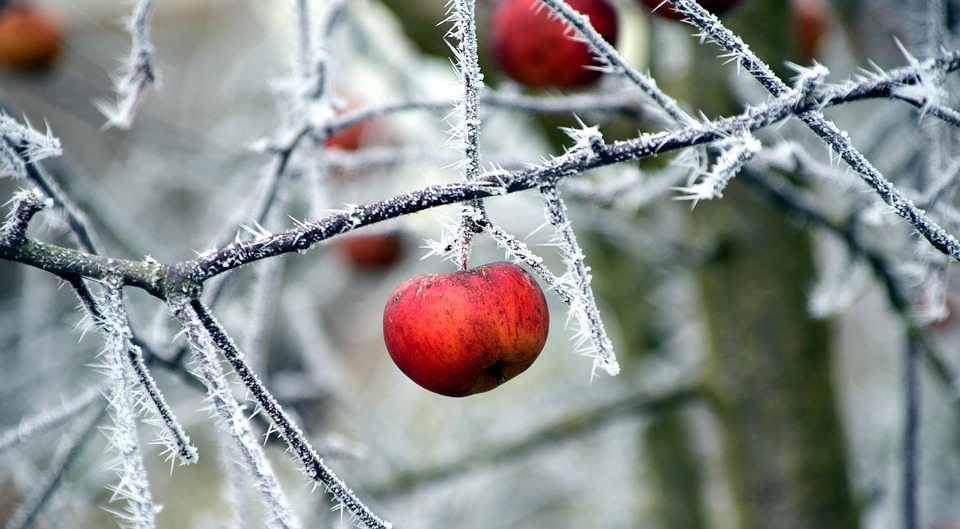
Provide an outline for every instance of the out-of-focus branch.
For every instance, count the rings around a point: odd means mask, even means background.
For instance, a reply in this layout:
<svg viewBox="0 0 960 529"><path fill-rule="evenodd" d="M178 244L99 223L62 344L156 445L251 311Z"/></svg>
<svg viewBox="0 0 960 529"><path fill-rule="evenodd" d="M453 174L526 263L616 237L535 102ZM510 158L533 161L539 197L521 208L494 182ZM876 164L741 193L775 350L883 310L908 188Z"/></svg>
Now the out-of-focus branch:
<svg viewBox="0 0 960 529"><path fill-rule="evenodd" d="M388 480L373 487L372 492L376 497L385 498L409 493L418 487L438 483L464 474L466 469L472 472L480 468L510 462L540 450L587 435L615 421L654 415L672 410L695 401L701 397L700 389L696 385L687 383L655 395L647 393L632 394L582 410L567 414L559 419L544 425L515 440L499 442L483 448L473 449L461 458L399 473Z"/></svg>

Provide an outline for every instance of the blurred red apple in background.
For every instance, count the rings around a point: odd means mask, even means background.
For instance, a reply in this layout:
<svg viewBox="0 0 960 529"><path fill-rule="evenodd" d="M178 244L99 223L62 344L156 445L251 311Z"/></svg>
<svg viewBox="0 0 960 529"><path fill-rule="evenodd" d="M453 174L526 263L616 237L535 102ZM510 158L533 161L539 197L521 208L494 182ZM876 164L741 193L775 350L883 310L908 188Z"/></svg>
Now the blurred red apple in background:
<svg viewBox="0 0 960 529"><path fill-rule="evenodd" d="M501 0L497 5L490 22L490 36L494 58L498 66L507 76L524 85L535 88L556 87L580 87L588 85L597 80L603 73L591 67L600 66L587 44L573 39L575 32L538 0ZM606 41L614 45L617 37L617 13L607 0L568 0L569 5L577 11L589 17L592 25Z"/></svg>
<svg viewBox="0 0 960 529"><path fill-rule="evenodd" d="M825 0L790 0L790 10L794 28L797 47L800 58L805 61L810 61L817 56L821 43L829 28L828 7Z"/></svg>
<svg viewBox="0 0 960 529"><path fill-rule="evenodd" d="M383 330L386 347L395 364L413 381L424 388L446 396L461 397L491 390L529 368L543 349L549 329L549 312L543 292L533 277L516 265L500 262L451 273L418 275L400 284L389 297L384 311Z"/></svg>
<svg viewBox="0 0 960 529"><path fill-rule="evenodd" d="M0 64L10 69L19 71L38 70L49 67L60 52L63 44L60 25L52 15L37 8L21 3L11 3L0 9Z"/></svg>
<svg viewBox="0 0 960 529"><path fill-rule="evenodd" d="M366 138L371 131L369 121L363 121L333 134L327 138L324 145L328 148L347 150L356 150L363 145ZM351 99L346 107L336 112L337 115L341 115L347 111L361 107L360 103Z"/></svg>
<svg viewBox="0 0 960 529"><path fill-rule="evenodd" d="M359 269L371 270L384 269L396 264L403 257L405 242L405 238L400 232L390 231L391 232L368 233L353 233L345 235L336 239L336 247L339 254L344 260Z"/></svg>

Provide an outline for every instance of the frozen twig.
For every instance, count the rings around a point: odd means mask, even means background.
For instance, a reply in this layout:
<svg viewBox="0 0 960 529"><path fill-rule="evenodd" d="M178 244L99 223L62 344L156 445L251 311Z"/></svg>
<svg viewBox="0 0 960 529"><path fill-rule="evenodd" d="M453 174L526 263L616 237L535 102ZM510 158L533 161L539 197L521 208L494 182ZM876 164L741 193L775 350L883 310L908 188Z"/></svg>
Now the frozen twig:
<svg viewBox="0 0 960 529"><path fill-rule="evenodd" d="M453 126L452 133L453 140L463 149L464 157L461 163L463 167L465 180L469 182L477 180L481 174L480 143L481 124L479 114L480 95L483 88L483 77L479 67L475 17L475 2L471 0L449 0L450 15L448 21L453 23L447 36L456 40L457 44L454 50L458 74L463 88L463 98L457 105L458 114L462 114L461 121ZM478 199L469 202L465 205L457 235L457 249L456 260L459 268L463 270L467 268L473 236L481 230L477 227L487 219L486 211L482 200Z"/></svg>
<svg viewBox="0 0 960 529"><path fill-rule="evenodd" d="M116 332L123 334L126 345L125 358L139 383L135 390L137 401L149 415L151 421L160 427L159 442L166 446L169 453L177 456L181 464L195 464L198 460L198 452L165 399L145 364L141 347L133 342L133 333L129 327L119 291L115 300L111 289L119 289L119 278L111 277L106 279L108 294L101 300L96 299L88 289L85 283L77 277L66 278L73 287L82 304L97 326L109 333ZM120 306L111 307L110 303L116 303L119 299Z"/></svg>
<svg viewBox="0 0 960 529"><path fill-rule="evenodd" d="M251 370L233 341L205 307L197 300L182 300L174 304L174 310L180 320L187 326L188 334L203 335L194 337L191 341L199 340L212 356L212 348L215 344L222 352L263 412L267 414L273 425L300 462L307 477L313 481L320 483L333 497L363 525L371 529L386 529L392 526L369 510L346 484L328 468L306 438L262 383L257 375Z"/></svg>
<svg viewBox="0 0 960 529"><path fill-rule="evenodd" d="M104 366L111 381L110 409L114 425L108 438L111 447L117 454L115 469L121 478L114 490L114 500L118 497L126 499L126 513L120 516L125 526L136 529L146 529L156 527L156 517L160 507L154 503L138 439L136 423L136 409L138 400L126 355L130 346L129 332L118 280L114 280L105 285L102 304L104 308L102 329L107 339L107 349L104 355Z"/></svg>
<svg viewBox="0 0 960 529"><path fill-rule="evenodd" d="M748 134L741 138L734 138L734 144L723 152L710 172L703 176L701 180L695 184L676 189L685 194L675 198L685 200L690 200L694 205L701 200L710 200L722 197L722 192L743 166L761 150L761 143L752 135Z"/></svg>
<svg viewBox="0 0 960 529"><path fill-rule="evenodd" d="M121 66L114 80L116 100L112 102L101 100L96 103L98 108L107 119L105 127L115 126L122 129L127 129L131 127L143 102L149 88L159 83L159 72L154 62L154 51L150 33L150 21L154 8L154 0L138 0L134 11L127 24L127 28L131 35L131 49L126 63Z"/></svg>
<svg viewBox="0 0 960 529"><path fill-rule="evenodd" d="M6 522L5 529L27 529L33 526L37 518L48 504L54 493L61 484L66 473L73 465L96 430L96 425L103 419L106 409L88 413L88 418L61 440L60 447L50 463L46 474L36 481L29 495Z"/></svg>
<svg viewBox="0 0 960 529"><path fill-rule="evenodd" d="M522 437L471 450L462 458L395 474L387 481L376 487L377 495L388 497L411 492L418 487L439 482L461 474L468 468L472 471L478 467L501 464L527 457L532 453L547 449L554 445L594 433L605 425L621 420L667 413L697 400L700 396L700 388L688 382L682 382L661 393L653 394L648 391L634 393L615 398L589 408L572 412L534 429Z"/></svg>
<svg viewBox="0 0 960 529"><path fill-rule="evenodd" d="M543 260L529 249L526 244L497 226L488 225L483 228L492 238L512 256L528 266L555 291L560 299L569 304L574 302L574 293L543 264Z"/></svg>
<svg viewBox="0 0 960 529"><path fill-rule="evenodd" d="M587 354L593 357L593 369L602 368L609 376L617 375L620 370L613 348L612 343L606 333L592 290L590 270L584 261L585 257L577 241L576 237L566 213L566 207L555 187L541 187L541 193L545 202L547 219L556 231L557 241L568 270L565 278L570 284L570 290L574 295L570 305L570 311L579 321L584 340L589 340L591 345L585 349Z"/></svg>
<svg viewBox="0 0 960 529"><path fill-rule="evenodd" d="M34 241L16 248L0 245L0 258L21 262L65 276L72 275L101 279L109 274L121 275L126 285L136 286L162 298L167 288L179 288L179 281L186 279L196 284L248 263L283 253L306 250L319 241L363 226L440 206L521 191L552 183L597 167L646 158L668 152L724 140L734 134L756 131L783 120L799 112L806 114L827 105L844 103L867 97L888 97L892 85L916 82L918 68L906 68L894 72L880 80L865 80L841 91L823 90L798 101L794 99L800 92L791 90L766 104L750 108L740 114L676 130L642 134L636 138L601 146L588 157L579 151L570 152L546 162L509 173L498 171L494 174L481 176L477 181L435 185L354 208L349 212L340 212L271 236L248 241L237 241L222 248L206 252L196 259L171 267L154 262L140 262L102 258ZM953 71L960 67L960 51L924 62L919 67ZM941 233L945 242L955 239L935 230L929 233L932 238ZM952 251L956 245L945 243L945 247ZM833 94L826 100L820 94Z"/></svg>
<svg viewBox="0 0 960 529"><path fill-rule="evenodd" d="M62 155L61 143L49 130L44 134L31 127L29 123L21 124L5 113L0 111L0 136L3 140L0 144L0 177L11 176L15 178L21 178L26 176L26 164L35 163L45 158Z"/></svg>
<svg viewBox="0 0 960 529"><path fill-rule="evenodd" d="M195 464L198 460L198 452L168 405L150 373L145 365L141 348L131 342L128 346L126 357L147 397L144 402L145 408L161 427L161 434L159 440L171 454L176 454L181 464Z"/></svg>
<svg viewBox="0 0 960 529"><path fill-rule="evenodd" d="M960 241L948 233L908 199L867 160L853 145L848 135L825 117L819 109L801 111L797 117L815 133L838 155L900 216L905 219L938 250L960 261ZM783 97L790 91L786 84L775 75L771 68L760 60L739 37L723 26L719 19L691 0L673 0L674 5L681 11L701 30L702 36L715 42L725 50L775 97Z"/></svg>
<svg viewBox="0 0 960 529"><path fill-rule="evenodd" d="M63 213L68 224L82 249L90 253L100 253L102 249L95 237L86 216L65 193L53 177L43 170L39 163L41 159L51 156L57 156L61 154L59 141L48 131L46 135L41 134L26 126L21 125L7 116L0 113L0 177L4 174L12 174L29 180L51 199L56 210Z"/></svg>
<svg viewBox="0 0 960 529"><path fill-rule="evenodd" d="M268 522L271 527L286 529L294 529L302 526L290 507L267 458L252 431L243 408L231 394L228 382L216 358L214 343L187 299L178 295L169 300L171 310L183 328L197 364L197 375L204 383L223 432L233 439L251 477L253 484L270 516Z"/></svg>
<svg viewBox="0 0 960 529"><path fill-rule="evenodd" d="M561 0L542 0L544 4L554 11L576 31L589 46L595 50L600 61L614 71L621 73L639 88L674 120L675 124L682 126L688 126L693 124L697 121L681 109L676 101L659 89L654 79L641 73L631 66L628 61L624 60L614 46L606 41L592 26L589 22L589 18L571 8L567 3Z"/></svg>
<svg viewBox="0 0 960 529"><path fill-rule="evenodd" d="M94 386L56 408L52 410L43 410L34 416L22 421L19 426L10 429L0 434L0 453L8 449L34 440L36 436L64 425L68 421L74 418L99 400L107 387Z"/></svg>
<svg viewBox="0 0 960 529"><path fill-rule="evenodd" d="M0 244L11 247L21 246L27 239L26 235L28 224L35 214L42 210L46 205L45 201L34 191L26 190L15 194L11 201L12 205L5 221L0 229Z"/></svg>

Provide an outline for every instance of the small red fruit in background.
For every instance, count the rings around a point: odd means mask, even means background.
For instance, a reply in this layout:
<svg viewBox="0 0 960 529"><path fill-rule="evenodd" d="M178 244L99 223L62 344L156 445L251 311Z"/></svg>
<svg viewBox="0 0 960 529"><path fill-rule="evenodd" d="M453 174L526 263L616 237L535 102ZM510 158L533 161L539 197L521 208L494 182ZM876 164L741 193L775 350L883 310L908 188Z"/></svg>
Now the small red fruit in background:
<svg viewBox="0 0 960 529"><path fill-rule="evenodd" d="M369 121L363 121L331 135L324 143L325 147L330 148L346 150L356 150L363 145L365 140L370 132L368 125ZM341 115L347 110L358 108L359 104L355 102L351 102L346 109L336 111L337 115Z"/></svg>
<svg viewBox="0 0 960 529"><path fill-rule="evenodd" d="M385 344L393 361L411 380L426 389L446 396L459 397L488 391L526 370L536 359L544 347L549 327L549 312L543 292L533 277L516 265L499 262L450 273L418 275L400 284L389 297L384 311L383 326Z"/></svg>
<svg viewBox="0 0 960 529"><path fill-rule="evenodd" d="M822 41L827 32L829 24L828 15L828 7L825 0L791 0L789 5L793 23L798 53L802 60L807 61L814 59L817 55Z"/></svg>
<svg viewBox="0 0 960 529"><path fill-rule="evenodd" d="M19 3L11 3L0 9L0 64L12 70L22 71L39 70L49 67L62 48L61 28L52 15L31 6Z"/></svg>
<svg viewBox="0 0 960 529"><path fill-rule="evenodd" d="M397 263L403 256L405 244L405 238L401 233L394 231L377 233L358 233L345 235L337 239L336 248L342 258L347 262L359 269L370 270L386 269Z"/></svg>
<svg viewBox="0 0 960 529"><path fill-rule="evenodd" d="M673 7L670 2L662 0L641 0L653 13L665 18L675 20L682 20L685 16ZM705 9L715 15L720 16L739 4L740 0L698 0L698 3Z"/></svg>
<svg viewBox="0 0 960 529"><path fill-rule="evenodd" d="M603 73L593 68L600 66L587 44L573 39L575 32L538 0L502 0L497 4L490 23L490 36L494 58L500 69L508 76L518 82L532 88L558 87L562 88L587 86L597 80ZM617 13L607 0L568 0L568 4L575 10L589 17L591 24L608 43L615 44L617 36Z"/></svg>

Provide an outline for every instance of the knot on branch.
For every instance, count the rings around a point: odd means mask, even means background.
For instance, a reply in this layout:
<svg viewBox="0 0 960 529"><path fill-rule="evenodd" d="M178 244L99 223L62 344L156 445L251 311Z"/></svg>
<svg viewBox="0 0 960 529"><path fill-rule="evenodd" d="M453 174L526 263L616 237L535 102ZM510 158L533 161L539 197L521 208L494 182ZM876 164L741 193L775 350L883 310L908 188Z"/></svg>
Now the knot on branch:
<svg viewBox="0 0 960 529"><path fill-rule="evenodd" d="M169 267L162 281L162 291L164 299L168 300L179 299L189 299L194 300L200 298L203 292L203 284L202 280L198 278L193 269L186 263L179 263Z"/></svg>
<svg viewBox="0 0 960 529"><path fill-rule="evenodd" d="M563 132L576 143L568 149L568 153L583 153L586 157L585 162L593 161L605 151L605 144L603 136L598 126L592 126L588 127L580 120L581 127L577 128L569 127L562 128Z"/></svg>
<svg viewBox="0 0 960 529"><path fill-rule="evenodd" d="M795 100L794 109L809 109L820 110L823 104L818 95L818 89L822 86L825 79L829 72L828 68L816 62L812 67L803 67L796 65L792 65L798 73L793 89L788 97Z"/></svg>
<svg viewBox="0 0 960 529"><path fill-rule="evenodd" d="M47 206L47 200L42 198L35 190L25 190L16 194L11 201L12 207L0 231L0 242L4 246L11 248L16 248L22 245L26 240L26 233L28 225L33 216Z"/></svg>

